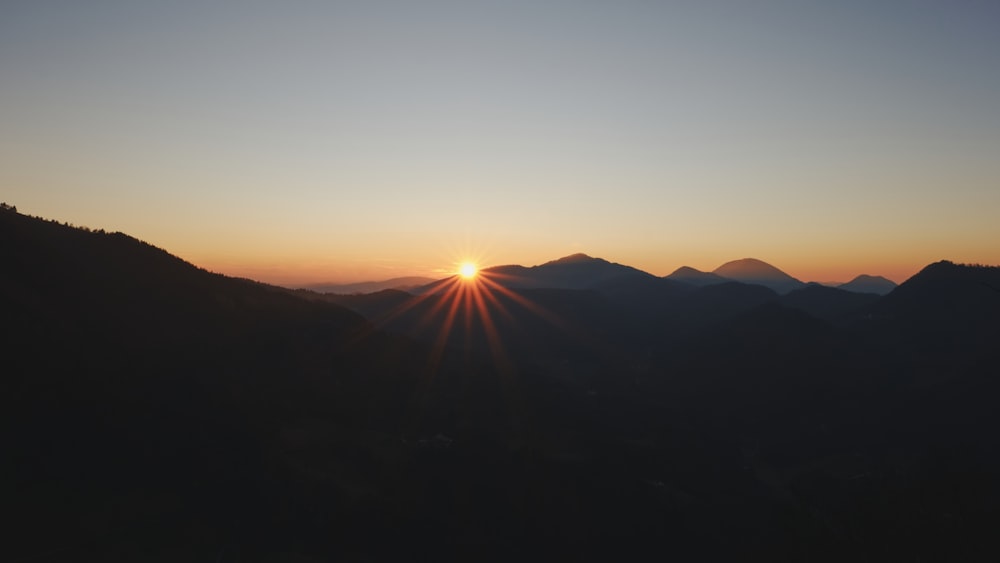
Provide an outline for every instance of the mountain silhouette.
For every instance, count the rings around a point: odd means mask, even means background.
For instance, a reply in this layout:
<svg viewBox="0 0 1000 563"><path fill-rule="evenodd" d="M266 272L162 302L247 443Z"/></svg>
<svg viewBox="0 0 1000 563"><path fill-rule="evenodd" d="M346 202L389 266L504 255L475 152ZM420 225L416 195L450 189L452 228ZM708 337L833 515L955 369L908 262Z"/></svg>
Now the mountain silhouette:
<svg viewBox="0 0 1000 563"><path fill-rule="evenodd" d="M162 338L159 346L197 334L215 339L222 335L246 333L252 329L251 317L267 323L320 322L330 328L344 331L361 330L365 324L363 318L341 307L330 305L319 306L294 297L288 290L244 279L231 278L208 272L146 243L122 233L92 232L9 212L1 215L0 236L19 243L0 249L0 258L8 267L2 278L6 311L17 314L21 322L47 330L57 326L94 323L93 330L132 342L153 342ZM177 333L178 325L184 325L186 334Z"/></svg>
<svg viewBox="0 0 1000 563"><path fill-rule="evenodd" d="M1000 296L1000 268L935 262L885 296L811 285L781 293L757 283L730 281L698 287L579 254L537 266L490 269L502 285L448 277L415 294L391 289L359 296L286 289L210 273L128 235L77 228L19 214L0 208L0 338L4 354L0 393L0 435L6 461L2 486L8 533L3 556L12 561L236 560L371 561L647 560L670 555L683 560L934 560L995 560L1000 457L995 445Z"/></svg>
<svg viewBox="0 0 1000 563"><path fill-rule="evenodd" d="M173 535L181 552L196 553L195 544L179 538L186 530L212 534L243 534L260 526L279 536L285 532L265 514L278 510L274 474L293 463L276 438L286 425L336 412L339 423L378 413L375 428L406 409L406 394L418 380L411 367L422 363L423 352L405 340L375 332L362 316L334 304L301 297L286 289L210 273L128 235L72 227L3 210L0 214L0 307L4 312L0 336L6 358L0 400L0 436L11 459L19 460L4 476L5 513L18 516L6 557L16 560L34 557L39 545L55 545L68 560L104 559L111 550L123 550L136 559L152 536ZM374 382L393 388L377 393L365 392Z"/></svg>
<svg viewBox="0 0 1000 563"><path fill-rule="evenodd" d="M508 265L485 268L478 274L492 283L512 290L541 289L572 290L595 290L618 305L648 315L658 314L690 289L690 285L660 278L632 267L578 253L535 266ZM418 294L433 293L448 285L447 277L413 291Z"/></svg>
<svg viewBox="0 0 1000 563"><path fill-rule="evenodd" d="M603 261L602 259L594 258L584 253L575 253L548 262L544 265L553 265L560 264L564 265L569 264L586 264Z"/></svg>
<svg viewBox="0 0 1000 563"><path fill-rule="evenodd" d="M780 294L784 294L796 289L802 288L805 284L771 265L759 260L751 258L746 258L741 260L729 261L711 272L718 276L741 282L762 285L771 289Z"/></svg>
<svg viewBox="0 0 1000 563"><path fill-rule="evenodd" d="M873 325L906 348L909 357L914 358L932 355L960 364L971 364L986 370L988 363L983 359L992 356L1000 337L1000 290L1000 268L990 266L960 265L945 260L929 265L872 305L870 312Z"/></svg>
<svg viewBox="0 0 1000 563"><path fill-rule="evenodd" d="M635 279L649 281L659 279L652 275L635 268L578 253L532 267L527 267L512 265L487 268L481 272L487 275L493 275L496 282L509 288L591 289L625 279Z"/></svg>
<svg viewBox="0 0 1000 563"><path fill-rule="evenodd" d="M840 289L860 293L867 293L881 295L886 295L896 288L897 284L881 276L872 276L863 274L856 277L849 282L836 286Z"/></svg>
<svg viewBox="0 0 1000 563"><path fill-rule="evenodd" d="M924 319L923 323L948 324L977 320L984 321L995 319L1000 307L1000 299L996 288L1000 287L1000 266L962 265L947 261L940 261L927 266L876 303L873 309L878 315L887 315L912 321Z"/></svg>
<svg viewBox="0 0 1000 563"><path fill-rule="evenodd" d="M730 281L714 273L700 271L696 269L686 266L682 266L664 278L667 279L699 286L721 283Z"/></svg>

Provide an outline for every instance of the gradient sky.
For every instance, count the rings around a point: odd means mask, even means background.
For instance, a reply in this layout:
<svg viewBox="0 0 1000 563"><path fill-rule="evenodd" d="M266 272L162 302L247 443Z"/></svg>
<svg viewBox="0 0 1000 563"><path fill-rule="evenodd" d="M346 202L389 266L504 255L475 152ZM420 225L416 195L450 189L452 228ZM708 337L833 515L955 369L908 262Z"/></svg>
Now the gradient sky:
<svg viewBox="0 0 1000 563"><path fill-rule="evenodd" d="M210 270L286 284L441 274L469 254L488 264L535 264L580 251L663 275L684 264L708 271L731 259L756 256L804 280L844 281L860 273L882 274L899 282L934 260L1000 264L1000 4L994 0L884 1L473 1L60 1L32 0L0 3L0 199L34 215L132 234Z"/></svg>

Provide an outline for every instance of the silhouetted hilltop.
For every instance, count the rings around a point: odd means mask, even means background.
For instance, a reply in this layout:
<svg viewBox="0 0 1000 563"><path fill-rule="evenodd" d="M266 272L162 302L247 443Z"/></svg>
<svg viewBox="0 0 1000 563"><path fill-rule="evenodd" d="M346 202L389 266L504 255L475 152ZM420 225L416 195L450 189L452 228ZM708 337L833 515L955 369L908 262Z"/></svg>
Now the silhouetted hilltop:
<svg viewBox="0 0 1000 563"><path fill-rule="evenodd" d="M544 263L542 266L553 265L561 265L579 263L592 263L596 261L603 261L602 259L594 258L584 253L577 253Z"/></svg>
<svg viewBox="0 0 1000 563"><path fill-rule="evenodd" d="M915 321L922 319L938 322L961 322L995 320L1000 309L1000 267L992 266L955 264L949 261L940 261L927 266L878 302L873 309L878 314L889 315Z"/></svg>
<svg viewBox="0 0 1000 563"><path fill-rule="evenodd" d="M482 270L479 275L496 285L515 290L536 289L579 290L595 290L619 306L650 316L662 312L692 287L687 284L660 278L632 267L579 253L531 267L516 265L495 266ZM447 280L441 280L418 289L415 293L425 293L434 292L447 285Z"/></svg>
<svg viewBox="0 0 1000 563"><path fill-rule="evenodd" d="M275 498L297 498L280 484L295 466L280 437L283 426L336 412L337 425L367 419L368 428L391 428L405 408L406 393L416 379L411 370L422 352L405 341L374 332L362 316L336 305L294 295L288 290L208 272L130 236L67 226L3 210L0 217L0 309L4 310L0 338L6 358L0 400L0 435L7 458L18 461L4 473L3 495L6 514L16 516L4 558L34 558L40 546L65 552L67 560L101 560L109 550L136 554L162 535L181 551L196 550L187 532L252 538L256 529L266 529L272 538L284 537L288 526L271 519L279 510Z"/></svg>
<svg viewBox="0 0 1000 563"><path fill-rule="evenodd" d="M751 258L747 258L728 262L712 272L716 275L736 281L761 285L768 287L781 294L803 287L804 283L792 277L775 267L762 261Z"/></svg>
<svg viewBox="0 0 1000 563"><path fill-rule="evenodd" d="M600 258L593 258L583 254L575 254L532 267L514 266L502 266L484 269L483 274L494 276L490 278L505 287L516 288L589 289L625 278L648 280L657 280L655 276L632 267L610 262Z"/></svg>
<svg viewBox="0 0 1000 563"><path fill-rule="evenodd" d="M332 305L317 306L291 295L287 290L247 280L230 278L200 269L158 248L119 232L89 231L10 212L0 214L0 237L17 242L0 248L0 258L6 266L0 280L7 312L22 314L21 321L44 330L54 325L90 324L92 330L119 338L166 342L191 338L193 332L208 338L250 331L256 322L319 322L339 330L358 330L365 324L362 318L346 309Z"/></svg>
<svg viewBox="0 0 1000 563"><path fill-rule="evenodd" d="M928 266L875 303L871 309L873 321L884 332L915 346L914 351L925 355L937 349L937 354L950 353L955 363L981 362L984 355L997 357L996 343L1000 341L1000 267L956 264L948 261L941 261Z"/></svg>
<svg viewBox="0 0 1000 563"><path fill-rule="evenodd" d="M859 275L849 282L836 286L840 289L860 293L867 293L881 295L886 295L896 288L897 284L881 276Z"/></svg>
<svg viewBox="0 0 1000 563"><path fill-rule="evenodd" d="M722 283L730 281L714 273L700 271L696 269L686 266L682 266L664 278L667 279L699 286Z"/></svg>

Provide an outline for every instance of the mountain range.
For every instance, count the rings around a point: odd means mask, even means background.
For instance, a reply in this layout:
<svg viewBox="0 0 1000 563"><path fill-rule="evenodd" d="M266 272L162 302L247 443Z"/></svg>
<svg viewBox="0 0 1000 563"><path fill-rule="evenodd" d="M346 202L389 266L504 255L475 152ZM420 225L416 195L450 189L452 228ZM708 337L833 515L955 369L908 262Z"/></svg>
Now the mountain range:
<svg viewBox="0 0 1000 563"><path fill-rule="evenodd" d="M591 289L636 283L655 286L654 275L632 267L578 253L535 266L508 265L485 268L484 272L498 283L510 288L534 288ZM752 258L746 258L725 263L712 272L703 272L684 265L662 279L693 286L701 286L731 282L761 285L783 294L805 287L806 283L796 279L768 263ZM303 286L303 289L324 293L349 294L373 293L387 289L395 289L419 294L434 289L439 281L419 276L350 284L318 284ZM896 287L895 283L881 276L859 275L850 282L837 285L840 289L857 293L887 294ZM659 284L664 288L670 284Z"/></svg>
<svg viewBox="0 0 1000 563"><path fill-rule="evenodd" d="M740 260L708 273L682 269L664 278L580 254L533 267L486 268L477 280L443 279L411 292L389 289L357 296L294 290L213 274L125 234L82 229L0 210L0 301L3 353L0 438L5 448L3 494L8 532L4 557L11 561L168 560L400 561L623 560L995 560L1000 452L995 446L1000 328L1000 268L936 262L884 295L802 283L758 261Z"/></svg>
<svg viewBox="0 0 1000 563"><path fill-rule="evenodd" d="M706 285L734 281L762 285L782 294L806 287L805 283L789 275L768 263L751 258L728 262L711 272L704 272L685 266L678 269L665 278L696 285ZM839 289L859 293L870 293L883 296L896 287L895 283L883 277L862 274L847 283L836 285Z"/></svg>

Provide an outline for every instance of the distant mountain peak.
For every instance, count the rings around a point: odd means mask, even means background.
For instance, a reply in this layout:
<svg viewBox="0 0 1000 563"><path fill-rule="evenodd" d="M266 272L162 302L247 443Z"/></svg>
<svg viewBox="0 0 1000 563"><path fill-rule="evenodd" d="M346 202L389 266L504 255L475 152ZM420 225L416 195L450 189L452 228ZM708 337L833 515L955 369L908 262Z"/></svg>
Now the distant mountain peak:
<svg viewBox="0 0 1000 563"><path fill-rule="evenodd" d="M755 278L760 279L791 280L796 279L770 264L758 259L752 258L745 258L728 262L717 268L713 273L725 277L730 277L734 279L751 279Z"/></svg>
<svg viewBox="0 0 1000 563"><path fill-rule="evenodd" d="M880 295L884 295L892 291L898 285L894 282L881 276L876 276L863 274L856 277L849 282L836 286L840 289L860 293L871 293Z"/></svg>
<svg viewBox="0 0 1000 563"><path fill-rule="evenodd" d="M590 256L581 252L530 267L514 265L491 267L484 270L490 274L495 282L510 288L588 289L607 288L609 284L618 287L632 283L660 283L664 280L633 267Z"/></svg>
<svg viewBox="0 0 1000 563"><path fill-rule="evenodd" d="M548 264L564 264L581 263L599 261L604 261L600 259L592 257L584 253L576 253L545 263Z"/></svg>
<svg viewBox="0 0 1000 563"><path fill-rule="evenodd" d="M763 261L753 258L745 258L728 262L713 271L715 275L746 283L753 283L767 286L779 293L785 293L804 286L803 282L791 276L777 268Z"/></svg>
<svg viewBox="0 0 1000 563"><path fill-rule="evenodd" d="M681 266L669 275L694 275L707 274L707 273L688 266Z"/></svg>
<svg viewBox="0 0 1000 563"><path fill-rule="evenodd" d="M667 279L699 286L722 283L730 281L714 273L704 272L688 266L682 266L664 278Z"/></svg>

